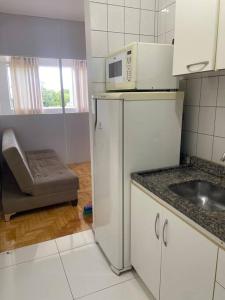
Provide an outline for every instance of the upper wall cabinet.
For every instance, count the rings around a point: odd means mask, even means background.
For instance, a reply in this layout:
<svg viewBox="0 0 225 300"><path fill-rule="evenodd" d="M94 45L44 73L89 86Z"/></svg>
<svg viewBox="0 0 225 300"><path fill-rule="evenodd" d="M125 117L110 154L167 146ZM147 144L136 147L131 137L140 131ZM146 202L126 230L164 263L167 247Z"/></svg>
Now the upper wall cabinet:
<svg viewBox="0 0 225 300"><path fill-rule="evenodd" d="M217 53L216 64L216 68L217 70L221 69L225 69L225 0L220 0L220 4L219 21L218 36Z"/></svg>
<svg viewBox="0 0 225 300"><path fill-rule="evenodd" d="M206 71L210 71L215 69L215 57L217 42L218 21L219 7L219 0L177 0L176 3L175 37L174 56L173 75L179 75L192 73Z"/></svg>

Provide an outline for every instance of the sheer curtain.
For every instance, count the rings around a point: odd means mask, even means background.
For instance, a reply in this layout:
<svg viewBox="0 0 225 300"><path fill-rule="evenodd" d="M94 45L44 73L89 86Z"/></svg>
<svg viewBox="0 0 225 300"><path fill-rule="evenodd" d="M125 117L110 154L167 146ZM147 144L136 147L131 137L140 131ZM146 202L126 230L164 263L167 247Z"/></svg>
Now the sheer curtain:
<svg viewBox="0 0 225 300"><path fill-rule="evenodd" d="M73 63L73 84L76 91L77 100L78 112L88 112L88 88L87 69L87 62L84 60L74 60Z"/></svg>
<svg viewBox="0 0 225 300"><path fill-rule="evenodd" d="M42 101L40 83L39 77L38 62L38 58L26 57L11 57L10 62L10 69L12 85L12 92L13 96L14 108L16 114L37 114L42 113Z"/></svg>

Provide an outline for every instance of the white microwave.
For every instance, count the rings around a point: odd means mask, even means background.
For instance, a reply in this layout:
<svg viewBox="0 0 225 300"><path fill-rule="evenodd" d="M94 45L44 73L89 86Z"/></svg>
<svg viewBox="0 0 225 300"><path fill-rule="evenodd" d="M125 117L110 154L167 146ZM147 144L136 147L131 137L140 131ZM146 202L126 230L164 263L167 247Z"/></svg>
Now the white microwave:
<svg viewBox="0 0 225 300"><path fill-rule="evenodd" d="M178 82L176 78L172 76L173 54L173 45L146 43L137 43L137 42L128 45L122 49L112 54L106 58L106 91L137 90L176 90L178 87Z"/></svg>

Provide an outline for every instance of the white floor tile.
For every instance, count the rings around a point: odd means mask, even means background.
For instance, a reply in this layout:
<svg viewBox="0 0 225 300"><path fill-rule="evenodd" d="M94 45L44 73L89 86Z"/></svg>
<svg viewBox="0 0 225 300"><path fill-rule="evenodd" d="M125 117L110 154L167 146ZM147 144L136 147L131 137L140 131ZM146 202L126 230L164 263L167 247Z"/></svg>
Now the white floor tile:
<svg viewBox="0 0 225 300"><path fill-rule="evenodd" d="M86 230L88 231L84 231L82 232L85 240L86 244L95 243L95 240L94 235L92 231L93 230Z"/></svg>
<svg viewBox="0 0 225 300"><path fill-rule="evenodd" d="M135 279L133 279L114 286L99 292L90 295L83 298L81 299L86 300L152 300L154 299L146 289L140 282Z"/></svg>
<svg viewBox="0 0 225 300"><path fill-rule="evenodd" d="M6 252L0 254L0 269L6 267L10 266L24 262L27 262L36 259L44 257L58 253L58 252L55 241L53 240L45 242L17 249Z"/></svg>
<svg viewBox="0 0 225 300"><path fill-rule="evenodd" d="M66 251L69 250L83 246L88 245L86 244L94 243L94 236L92 230L89 230L85 231L66 236L56 239L57 246L60 252Z"/></svg>
<svg viewBox="0 0 225 300"><path fill-rule="evenodd" d="M120 276L115 275L111 270L108 264L96 244L90 244L90 245L64 252L61 255L64 266L74 297L82 297L122 282L133 278L134 277L132 272L126 273Z"/></svg>
<svg viewBox="0 0 225 300"><path fill-rule="evenodd" d="M5 300L66 300L72 300L72 297L64 272L59 255L54 255L48 257L33 261L6 268L0 270L0 299Z"/></svg>
<svg viewBox="0 0 225 300"><path fill-rule="evenodd" d="M61 252L83 246L87 243L86 242L82 233L83 232L80 232L75 234L69 235L59 238L56 239L57 246L60 252Z"/></svg>

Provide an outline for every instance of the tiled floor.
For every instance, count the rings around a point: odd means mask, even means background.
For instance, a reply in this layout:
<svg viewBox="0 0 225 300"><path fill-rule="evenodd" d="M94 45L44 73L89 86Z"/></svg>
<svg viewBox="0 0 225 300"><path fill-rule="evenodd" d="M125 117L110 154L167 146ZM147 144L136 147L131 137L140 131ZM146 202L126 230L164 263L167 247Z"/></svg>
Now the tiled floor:
<svg viewBox="0 0 225 300"><path fill-rule="evenodd" d="M74 299L95 300L153 300L137 277L133 272L128 272L118 277L111 270L104 257L95 243L91 230L90 230L38 244L14 250L0 254L0 300L70 300Z"/></svg>

